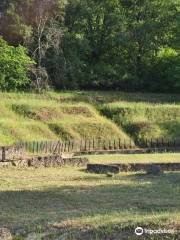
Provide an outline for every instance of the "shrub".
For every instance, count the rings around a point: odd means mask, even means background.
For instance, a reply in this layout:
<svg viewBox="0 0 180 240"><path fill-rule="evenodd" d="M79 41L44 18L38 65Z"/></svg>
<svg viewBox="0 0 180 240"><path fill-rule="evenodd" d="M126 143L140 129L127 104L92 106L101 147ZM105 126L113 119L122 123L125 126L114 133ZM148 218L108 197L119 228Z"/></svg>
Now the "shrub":
<svg viewBox="0 0 180 240"><path fill-rule="evenodd" d="M153 64L152 64L150 72L148 78L149 89L152 91L170 92L178 92L179 94L180 88L180 83L179 79L180 73L180 57L178 53L178 52L173 49L169 48L164 48L159 51L157 58Z"/></svg>
<svg viewBox="0 0 180 240"><path fill-rule="evenodd" d="M0 89L3 90L7 91L12 90L17 90L23 89L27 86L30 81L27 74L28 70L28 66L34 63L31 59L27 54L27 51L25 47L19 46L17 47L9 46L6 41L4 41L1 37L0 40Z"/></svg>

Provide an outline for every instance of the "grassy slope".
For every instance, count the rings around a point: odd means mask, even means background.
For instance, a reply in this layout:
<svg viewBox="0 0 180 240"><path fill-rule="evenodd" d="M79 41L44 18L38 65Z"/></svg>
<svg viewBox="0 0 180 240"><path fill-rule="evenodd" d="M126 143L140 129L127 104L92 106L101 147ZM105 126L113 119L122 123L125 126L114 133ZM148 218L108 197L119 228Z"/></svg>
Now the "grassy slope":
<svg viewBox="0 0 180 240"><path fill-rule="evenodd" d="M80 101L78 100L89 102L95 105L99 109L102 114L112 120L128 134L136 140L146 138L159 138L163 137L172 139L179 138L180 134L180 94L168 94L136 93L110 92L78 92L72 96L68 96L74 99L72 100Z"/></svg>
<svg viewBox="0 0 180 240"><path fill-rule="evenodd" d="M44 95L28 94L0 94L0 106L1 110L0 115L0 144L10 144L19 140L40 140L61 139L65 140L69 139L96 138L100 137L105 139L110 138L129 138L126 134L112 122L101 116L99 114L94 107L87 103L76 102L71 99L69 101L69 96L67 93L63 98L63 94L58 94L52 93L53 97L48 93ZM64 102L68 99L68 103Z"/></svg>
<svg viewBox="0 0 180 240"><path fill-rule="evenodd" d="M0 94L0 144L9 144L18 140L47 140L60 138L65 139L96 138L100 137L106 139L119 137L128 139L128 135L135 139L146 138L158 138L163 137L174 138L178 138L180 134L180 95L128 93L114 92L72 92L64 93L48 92L44 94L1 93ZM102 113L101 117L97 109ZM109 118L108 121L103 115Z"/></svg>
<svg viewBox="0 0 180 240"><path fill-rule="evenodd" d="M69 232L73 229L73 234L68 238L67 236L63 239L98 239L96 240L108 239L115 234L116 238L110 239L135 239L134 229L138 226L144 226L151 229L165 228L170 229L178 227L180 216L179 208L180 198L180 190L179 186L180 176L178 172L170 173L166 173L159 177L153 177L142 174L124 173L117 175L113 178L109 178L104 175L97 175L84 172L82 169L72 169L68 168L58 169L17 169L0 169L0 210L1 214L0 221L0 225L8 227L12 230L23 232L40 232L47 231L47 226L56 226L60 232ZM71 236L81 232L81 230L87 231L92 230L92 236L84 235L80 238L75 237ZM164 239L164 235L156 236L156 239ZM165 239L177 239L171 235ZM107 234L111 236L107 237L101 237ZM56 236L48 239L58 239ZM49 233L53 228L48 229ZM23 237L17 240L26 239ZM154 239L153 237L145 239Z"/></svg>
<svg viewBox="0 0 180 240"><path fill-rule="evenodd" d="M104 104L101 108L102 113L114 121L118 125L123 127L134 139L153 138L159 138L163 137L172 139L180 137L180 104L163 104L141 103L118 102L114 102L116 103Z"/></svg>
<svg viewBox="0 0 180 240"><path fill-rule="evenodd" d="M115 122L119 126L121 126L124 130L128 134L136 140L147 138L159 138L163 137L172 139L179 138L180 134L180 94L175 95L167 94L157 94L127 93L122 93L116 92L112 93L99 93L99 100L102 103L97 105L102 114Z"/></svg>

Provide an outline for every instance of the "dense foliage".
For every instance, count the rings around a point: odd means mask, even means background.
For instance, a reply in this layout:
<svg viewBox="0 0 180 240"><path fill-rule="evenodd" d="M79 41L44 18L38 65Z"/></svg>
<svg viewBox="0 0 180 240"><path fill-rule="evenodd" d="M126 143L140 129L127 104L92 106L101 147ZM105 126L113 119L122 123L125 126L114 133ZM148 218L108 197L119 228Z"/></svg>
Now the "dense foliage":
<svg viewBox="0 0 180 240"><path fill-rule="evenodd" d="M3 14L1 17L0 31L4 39L14 45L22 44L28 48L30 56L38 63L32 70L32 80L39 90L48 86L52 86L58 89L112 89L158 91L165 92L170 91L179 92L180 86L179 27L180 22L178 1L170 0L61 0L28 0L24 1L20 0L2 0L0 9Z"/></svg>
<svg viewBox="0 0 180 240"><path fill-rule="evenodd" d="M25 88L29 83L30 80L27 75L28 67L30 65L34 63L27 54L26 52L27 52L25 48L21 46L17 47L9 46L1 37L0 40L0 89L3 90L17 90Z"/></svg>

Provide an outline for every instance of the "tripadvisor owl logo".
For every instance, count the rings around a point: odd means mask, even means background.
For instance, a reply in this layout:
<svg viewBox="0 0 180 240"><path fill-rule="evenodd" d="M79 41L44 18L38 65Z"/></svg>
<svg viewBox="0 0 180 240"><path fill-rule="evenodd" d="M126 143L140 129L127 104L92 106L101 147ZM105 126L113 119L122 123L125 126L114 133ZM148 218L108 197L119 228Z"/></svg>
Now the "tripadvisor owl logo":
<svg viewBox="0 0 180 240"><path fill-rule="evenodd" d="M142 227L138 227L135 229L135 233L138 237L139 236L143 235L144 231Z"/></svg>

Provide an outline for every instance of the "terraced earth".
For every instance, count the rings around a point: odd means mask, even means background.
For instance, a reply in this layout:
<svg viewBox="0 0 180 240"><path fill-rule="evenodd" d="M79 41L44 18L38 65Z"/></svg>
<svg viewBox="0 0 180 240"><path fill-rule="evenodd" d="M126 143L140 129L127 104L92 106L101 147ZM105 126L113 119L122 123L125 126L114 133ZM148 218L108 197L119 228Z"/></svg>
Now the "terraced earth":
<svg viewBox="0 0 180 240"><path fill-rule="evenodd" d="M0 93L0 144L11 144L17 141L22 140L30 141L37 140L51 140L60 139L64 140L75 139L90 139L94 138L109 139L117 138L137 140L147 138L169 138L171 139L178 138L180 134L180 95L146 94L135 94L116 92L70 92L62 93L48 92L43 94L15 93Z"/></svg>

